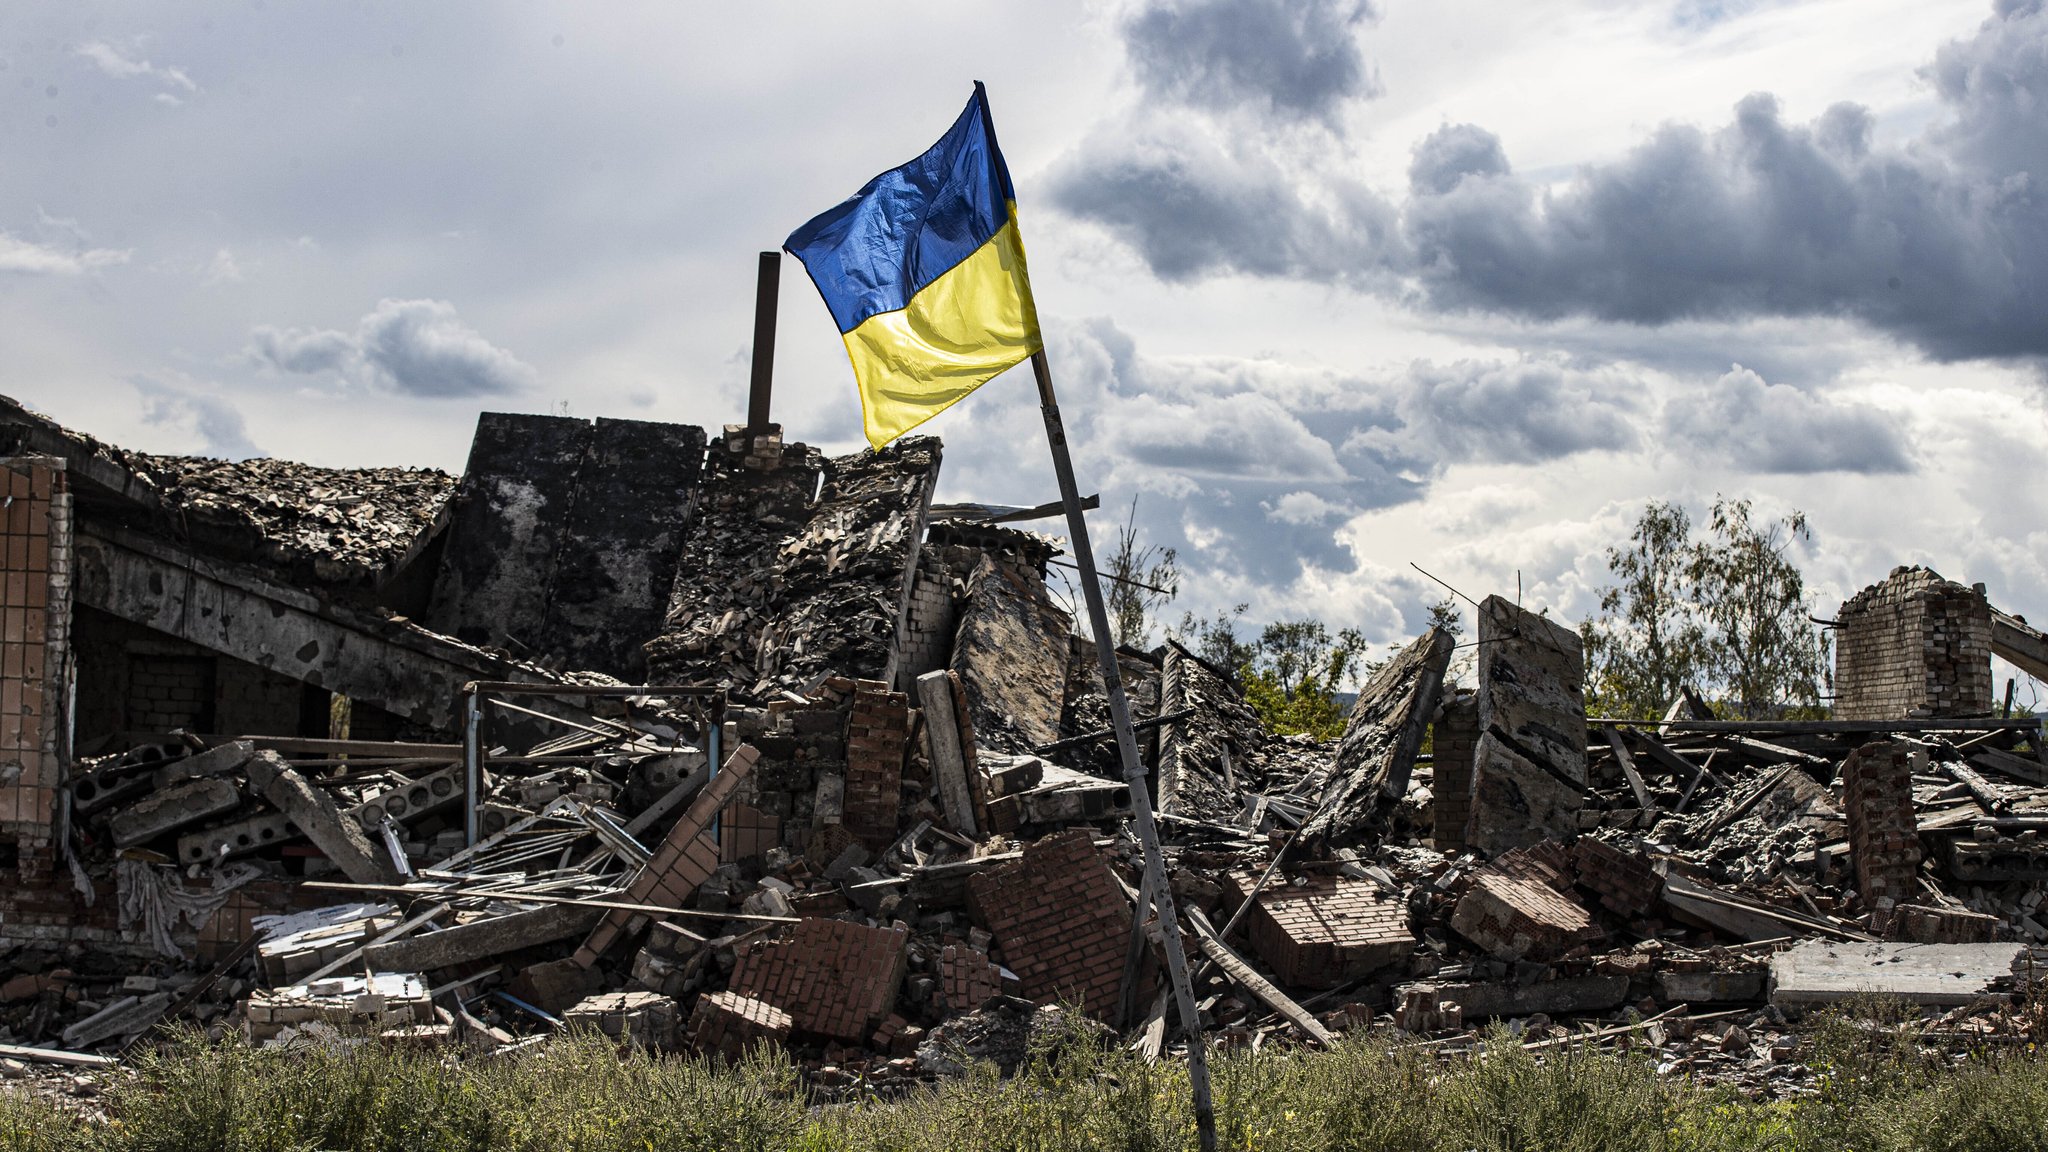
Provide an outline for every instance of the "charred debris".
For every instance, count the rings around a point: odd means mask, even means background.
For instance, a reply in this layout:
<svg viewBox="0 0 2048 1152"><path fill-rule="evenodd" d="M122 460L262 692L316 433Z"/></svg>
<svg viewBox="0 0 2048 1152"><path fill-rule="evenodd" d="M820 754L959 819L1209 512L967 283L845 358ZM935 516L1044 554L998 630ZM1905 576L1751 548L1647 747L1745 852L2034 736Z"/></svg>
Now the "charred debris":
<svg viewBox="0 0 2048 1152"><path fill-rule="evenodd" d="M820 1091L942 1077L976 1056L1014 1065L1034 1030L1073 1010L1154 1056L1182 1047L1162 974L1092 653L1044 583L1055 542L999 521L1011 510L933 504L941 445L928 437L837 459L768 431L496 414L481 417L465 474L148 457L64 430L11 402L0 404L0 480L7 483L0 690L0 854L15 874L0 896L0 1057L71 1065L104 1063L176 1020L287 1047L375 1029L391 1040L510 1051L580 1022L657 1049L735 1054L756 1043L788 1045ZM2048 751L2038 721L1994 700L1991 655L2048 675L2048 640L1974 589L1912 567L1853 597L1837 619L1837 707L1828 721L1731 722L1681 699L1659 723L1588 718L1577 633L1498 596L1477 605L1473 687L1446 682L1454 640L1432 629L1377 670L1334 745L1265 732L1225 672L1175 644L1122 655L1211 1043L1314 1045L1369 1027L1456 1052L1497 1019L1533 1043L1650 1043L1667 1069L1789 1092L1808 1081L1795 1038L1802 1012L1868 991L1918 1002L1958 1038L2011 1035L2048 933Z"/></svg>

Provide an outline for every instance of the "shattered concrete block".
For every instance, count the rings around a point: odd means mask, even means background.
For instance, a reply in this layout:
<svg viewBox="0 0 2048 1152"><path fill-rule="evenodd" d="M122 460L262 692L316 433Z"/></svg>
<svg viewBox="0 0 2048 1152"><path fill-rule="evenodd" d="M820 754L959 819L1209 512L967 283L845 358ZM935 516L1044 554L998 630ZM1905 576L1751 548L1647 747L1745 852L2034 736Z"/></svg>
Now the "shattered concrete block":
<svg viewBox="0 0 2048 1152"><path fill-rule="evenodd" d="M981 871L967 879L971 912L994 934L1004 965L1018 975L1022 995L1041 1003L1062 1001L1079 1004L1089 1015L1101 1020L1116 1012L1131 929L1131 909L1101 853L1094 846L1086 829L1071 829L1027 845L1019 859Z"/></svg>
<svg viewBox="0 0 2048 1152"><path fill-rule="evenodd" d="M2019 943L1930 944L1910 943L1856 943L1809 939L1771 957L1771 1003L1782 1008L1802 1008L1875 994L1899 998L1913 1004L1943 1006L1965 1004L1990 995L2009 996L2014 983L2014 967L2028 951Z"/></svg>
<svg viewBox="0 0 2048 1152"><path fill-rule="evenodd" d="M1436 709L1454 645L1451 635L1443 629L1432 627L1376 671L1360 692L1329 765L1312 774L1300 790L1321 797L1316 815L1302 828L1301 836L1307 844L1348 844L1384 822L1394 806L1406 795L1414 761Z"/></svg>
<svg viewBox="0 0 2048 1152"><path fill-rule="evenodd" d="M1002 994L1002 970L981 951L967 946L948 944L941 949L938 965L941 1006L949 1014L974 1011L990 998Z"/></svg>
<svg viewBox="0 0 2048 1152"><path fill-rule="evenodd" d="M1576 834L1587 781L1583 645L1576 632L1494 595L1478 606L1479 680L1477 701L1480 735L1475 755L1472 801L1466 841L1487 854Z"/></svg>
<svg viewBox="0 0 2048 1152"><path fill-rule="evenodd" d="M593 1027L607 1036L657 1051L668 1051L676 1048L678 1023L676 1002L669 997L647 991L623 991L594 994L568 1008L561 1015L564 1025Z"/></svg>
<svg viewBox="0 0 2048 1152"><path fill-rule="evenodd" d="M1636 917L1647 915L1662 899L1663 881L1650 862L1639 853L1628 851L1589 836L1580 838L1574 845L1572 859L1578 883L1598 895L1602 905L1619 916Z"/></svg>
<svg viewBox="0 0 2048 1152"><path fill-rule="evenodd" d="M700 1054L717 1054L732 1062L740 1060L749 1048L762 1043L785 1043L794 1029L794 1019L789 1013L762 1000L727 990L704 994L699 998L690 1025L691 1043Z"/></svg>
<svg viewBox="0 0 2048 1152"><path fill-rule="evenodd" d="M61 1035L62 1043L72 1047L89 1047L107 1040L132 1034L150 1026L166 1011L172 999L171 993L159 992L145 996L125 996L66 1028Z"/></svg>
<svg viewBox="0 0 2048 1152"><path fill-rule="evenodd" d="M1044 587L1031 573L984 558L970 579L955 639L952 669L960 675L977 744L999 750L1021 752L1057 740L1066 678L1071 617L1054 605Z"/></svg>
<svg viewBox="0 0 2048 1152"><path fill-rule="evenodd" d="M1911 747L1898 741L1876 741L1856 749L1842 765L1841 772L1851 854L1856 869L1858 890L1865 904L1885 918L1890 907L1918 893L1917 874L1922 855L1912 791Z"/></svg>
<svg viewBox="0 0 2048 1152"><path fill-rule="evenodd" d="M949 673L940 669L917 676L916 689L922 711L929 763L948 824L956 831L971 838L979 838L974 799L968 776L968 763Z"/></svg>
<svg viewBox="0 0 2048 1152"><path fill-rule="evenodd" d="M604 914L604 910L560 903L508 914L488 916L435 931L420 933L364 948L364 961L375 970L430 972L586 934Z"/></svg>
<svg viewBox="0 0 2048 1152"><path fill-rule="evenodd" d="M354 883L397 884L403 879L383 847L372 844L358 824L345 818L329 793L312 785L274 752L258 752L246 763L250 784L291 821Z"/></svg>
<svg viewBox="0 0 2048 1152"><path fill-rule="evenodd" d="M783 939L753 941L738 951L727 989L768 1002L789 1013L799 1031L849 1041L863 1040L893 1008L907 965L908 931L902 928L873 928L841 920L806 919L793 926Z"/></svg>
<svg viewBox="0 0 2048 1152"><path fill-rule="evenodd" d="M304 838L291 819L279 813L264 813L246 819L193 832L180 837L177 842L177 859L184 864L206 863L225 859Z"/></svg>
<svg viewBox="0 0 2048 1152"><path fill-rule="evenodd" d="M1699 1003L1754 1002L1763 999L1767 974L1763 968L1749 970L1725 971L1669 971L1657 973L1655 977L1656 998L1668 1003Z"/></svg>
<svg viewBox="0 0 2048 1152"><path fill-rule="evenodd" d="M1405 959L1416 947L1405 902L1387 894L1373 881L1331 878L1301 886L1283 885L1262 890L1245 919L1251 946L1283 984L1302 988L1327 988L1357 980ZM1232 905L1240 904L1256 879L1255 874L1234 874L1226 880L1232 889Z"/></svg>
<svg viewBox="0 0 2048 1152"><path fill-rule="evenodd" d="M159 790L113 814L108 821L108 827L117 847L128 847L144 843L189 824L233 810L241 804L244 797L232 781L215 777L191 780Z"/></svg>
<svg viewBox="0 0 2048 1152"><path fill-rule="evenodd" d="M464 766L453 764L424 775L412 781L387 790L348 810L348 816L373 836L387 817L396 823L407 824L433 813L460 804L464 789Z"/></svg>
<svg viewBox="0 0 2048 1152"><path fill-rule="evenodd" d="M708 831L715 816L727 805L736 790L749 779L761 753L751 745L744 744L734 749L717 775L707 782L647 862L628 884L620 902L682 908L719 866L719 850ZM574 956L577 962L588 968L623 935L645 922L645 915L615 908L599 923Z"/></svg>
<svg viewBox="0 0 2048 1152"><path fill-rule="evenodd" d="M1220 822L1237 818L1242 807L1230 762L1233 756L1239 761L1257 749L1243 746L1261 736L1264 729L1227 675L1169 638L1162 657L1160 669L1161 715L1193 709L1196 714L1162 725L1158 731L1157 781L1158 811Z"/></svg>
<svg viewBox="0 0 2048 1152"><path fill-rule="evenodd" d="M173 762L158 770L154 775L154 788L164 789L186 780L204 777L225 775L241 768L257 751L252 741L236 740Z"/></svg>
<svg viewBox="0 0 2048 1152"><path fill-rule="evenodd" d="M1470 886L1454 908L1450 928L1496 958L1511 962L1526 959L1545 959L1557 956L1575 944L1599 938L1602 932L1585 911L1549 885L1531 879L1483 872L1474 876Z"/></svg>

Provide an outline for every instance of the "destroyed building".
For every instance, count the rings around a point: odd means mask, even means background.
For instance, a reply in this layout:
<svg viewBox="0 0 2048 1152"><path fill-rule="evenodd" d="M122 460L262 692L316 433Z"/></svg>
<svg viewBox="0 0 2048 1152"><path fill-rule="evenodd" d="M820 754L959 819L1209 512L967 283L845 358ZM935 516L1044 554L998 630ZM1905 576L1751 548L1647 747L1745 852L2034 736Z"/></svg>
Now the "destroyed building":
<svg viewBox="0 0 2048 1152"><path fill-rule="evenodd" d="M1019 526L1045 511L936 503L943 452L929 436L839 458L761 430L484 413L462 474L154 457L101 444L7 401L0 409L7 515L0 687L0 831L17 879L0 898L0 1042L87 1060L181 1018L276 1045L361 1026L499 1051L578 1025L654 1048L736 1056L757 1043L791 1047L817 1089L929 1078L977 1054L1011 1065L1035 1014L1074 1009L1156 1057L1177 1045L1157 941L1095 653L1046 581L1059 542ZM1615 1035L1644 1015L1685 1059L1776 1083L1800 1076L1778 1039L1801 1009L1872 989L1955 1010L2028 993L2016 972L2048 938L2048 752L2037 720L1993 699L1990 658L2048 672L2048 640L1975 588L1904 568L1846 603L1838 619L1836 715L1815 722L1717 720L1689 696L1657 722L1586 716L1578 633L1501 596L1477 604L1473 685L1446 682L1456 637L1432 628L1376 669L1334 743L1266 732L1232 677L1176 643L1118 653L1197 980L1206 1042L1325 1044L1347 1029L1390 1026L1453 1048L1486 1020L1512 1019L1528 1038Z"/></svg>

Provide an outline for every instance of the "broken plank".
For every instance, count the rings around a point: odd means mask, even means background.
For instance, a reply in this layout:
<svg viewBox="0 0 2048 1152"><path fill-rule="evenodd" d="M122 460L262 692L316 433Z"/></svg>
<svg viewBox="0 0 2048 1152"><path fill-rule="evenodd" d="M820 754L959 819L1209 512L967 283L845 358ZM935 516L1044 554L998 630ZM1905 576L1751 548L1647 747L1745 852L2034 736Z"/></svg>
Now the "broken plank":
<svg viewBox="0 0 2048 1152"><path fill-rule="evenodd" d="M1971 764L1978 768L2001 773L2037 786L2048 786L2048 768L2039 763L2003 750L1984 748L1973 752L1969 757Z"/></svg>
<svg viewBox="0 0 2048 1152"><path fill-rule="evenodd" d="M1638 809L1650 809L1652 805L1646 786L1634 762L1633 756L1627 748L1617 728L1608 727L1605 733L1616 759L1637 803Z"/></svg>
<svg viewBox="0 0 2048 1152"><path fill-rule="evenodd" d="M0 1058L67 1066L95 1068L116 1066L119 1062L115 1057L56 1049L48 1049L9 1044L0 1044Z"/></svg>
<svg viewBox="0 0 2048 1152"><path fill-rule="evenodd" d="M1324 1047L1334 1046L1335 1038L1317 1019L1259 973L1217 937L1213 928L1199 909L1189 908L1187 912L1201 950L1239 984L1313 1040Z"/></svg>

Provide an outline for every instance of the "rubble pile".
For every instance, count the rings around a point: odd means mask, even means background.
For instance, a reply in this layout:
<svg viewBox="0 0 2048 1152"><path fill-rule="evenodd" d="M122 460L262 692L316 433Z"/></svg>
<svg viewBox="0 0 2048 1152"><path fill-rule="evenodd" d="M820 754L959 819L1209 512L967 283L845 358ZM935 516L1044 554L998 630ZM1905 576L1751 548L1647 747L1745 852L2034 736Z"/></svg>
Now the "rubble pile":
<svg viewBox="0 0 2048 1152"><path fill-rule="evenodd" d="M440 522L456 484L456 478L438 470L406 468L329 469L266 457L237 462L201 458L134 454L133 459L158 488L162 502L183 532L231 556L267 565L295 579L333 585L369 584L399 569L418 554Z"/></svg>
<svg viewBox="0 0 2048 1152"><path fill-rule="evenodd" d="M405 689L431 701L414 742L349 738L324 681L285 680L326 732L102 731L89 758L49 752L55 784L8 784L23 884L0 897L0 1057L91 1063L186 1020L283 1048L358 1034L502 1053L576 1027L656 1050L737 1056L760 1044L789 1048L821 1094L908 1084L1092 1034L1159 1058L1193 1043L1321 1046L1361 1029L1456 1053L1498 1020L1537 1046L1611 1043L1652 1047L1664 1069L1774 1094L1805 1089L1799 1021L1816 1008L1875 991L1912 1001L1957 1037L2021 1030L2033 971L2048 959L2048 746L2037 718L1996 715L1970 692L1927 692L1871 715L1756 721L1717 720L1690 694L1660 720L1587 717L1578 633L1500 596L1477 605L1475 684L1446 683L1456 637L1433 627L1375 671L1333 743L1266 731L1226 670L1175 644L1123 653L1145 782L1124 778L1090 644L1047 588L1044 538L962 518L928 523L940 452L929 438L834 461L769 431L730 428L697 459L658 471L661 493L698 485L663 531L677 571L639 684L597 671L492 679L467 660L480 649L413 625L403 647L442 663ZM1151 788L1203 1035L1180 1035L1132 814L1134 786ZM2043 639L2002 613L1992 643L1930 644L1916 621L1881 661L1855 654L1844 678L1879 668L1889 684L1972 684L2001 636ZM464 618L516 602L551 620L558 594L485 555L474 528L438 602ZM1902 569L1899 590L1860 599L1978 621L1983 594ZM619 539L618 524L577 514L585 535L521 536L556 574L587 569L564 539ZM379 704L364 631L308 634L301 674L342 635L365 707ZM39 425L23 435L67 449L102 501L129 479ZM490 506L504 485L473 483L465 523L516 526L525 505ZM286 611L347 622L313 593L277 593L243 581ZM124 651L141 661L199 659L150 633ZM599 429L590 434L696 445L693 429ZM118 632L164 623L169 590ZM552 425L505 417L501 433L543 438ZM621 601L588 618L629 619L648 606ZM631 471L605 466L600 487L630 484ZM47 786L47 816L20 817Z"/></svg>

